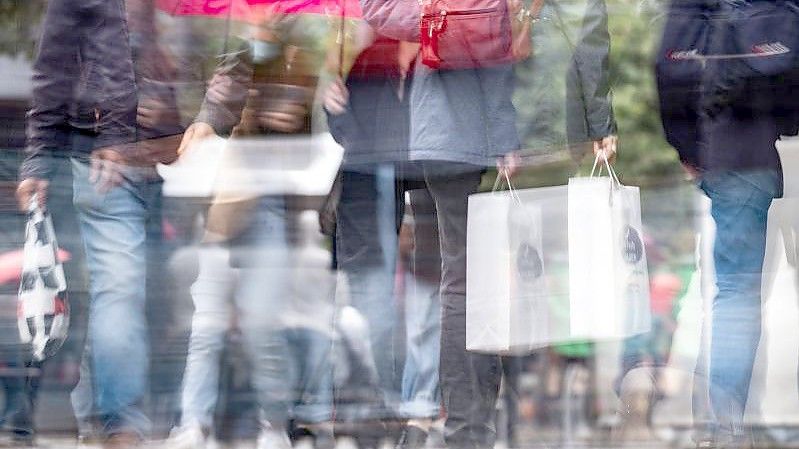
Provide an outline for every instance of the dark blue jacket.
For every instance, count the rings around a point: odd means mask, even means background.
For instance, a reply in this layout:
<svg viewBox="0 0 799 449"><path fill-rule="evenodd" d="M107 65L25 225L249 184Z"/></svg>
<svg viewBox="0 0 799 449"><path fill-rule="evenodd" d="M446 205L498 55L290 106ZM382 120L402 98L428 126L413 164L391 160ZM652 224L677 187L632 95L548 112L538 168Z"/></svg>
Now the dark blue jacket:
<svg viewBox="0 0 799 449"><path fill-rule="evenodd" d="M51 0L48 5L42 26L43 32L34 64L32 106L28 115L27 134L27 157L21 168L20 178L47 177L51 171L47 157L63 152L69 148L69 136L75 130L96 134L98 147L134 141L137 103L135 79L128 37L124 0Z"/></svg>
<svg viewBox="0 0 799 449"><path fill-rule="evenodd" d="M94 136L94 147L76 151L88 151L113 146L127 157L142 159L142 148L135 145L123 145L142 140L182 133L178 117L176 100L164 52L158 52L151 0L50 0L44 18L38 52L34 62L32 103L27 122L27 156L20 169L20 178L36 177L46 178L51 174L53 156L87 156L73 153L69 140L74 131ZM144 129L136 123L138 101L144 97L154 98L174 111L175 120L158 124L155 129ZM128 26L132 13L134 26Z"/></svg>
<svg viewBox="0 0 799 449"><path fill-rule="evenodd" d="M405 79L401 76L398 59L399 41L380 37L373 44L359 55L347 77L346 86L349 91L349 100L346 111L339 115L328 114L328 125L333 138L345 148L344 167L350 169L368 166L376 163L399 162L407 161L409 157L408 149L410 128L409 119L409 104L410 78Z"/></svg>
<svg viewBox="0 0 799 449"><path fill-rule="evenodd" d="M698 0L672 0L656 67L662 121L667 140L677 151L682 162L702 172L767 170L781 174L781 166L775 143L780 135L794 134L796 129L796 111L786 105L781 99L796 96L796 84L780 77L756 77L747 75L740 65L744 63L741 58L715 59L693 63L693 74L684 77L686 72L673 72L671 64L681 64L686 68L685 61L675 62L664 57L674 51L696 50L698 54L731 54L729 30L725 23L735 5L722 1ZM697 48L666 48L684 36L697 36L701 34L708 36L693 46Z"/></svg>

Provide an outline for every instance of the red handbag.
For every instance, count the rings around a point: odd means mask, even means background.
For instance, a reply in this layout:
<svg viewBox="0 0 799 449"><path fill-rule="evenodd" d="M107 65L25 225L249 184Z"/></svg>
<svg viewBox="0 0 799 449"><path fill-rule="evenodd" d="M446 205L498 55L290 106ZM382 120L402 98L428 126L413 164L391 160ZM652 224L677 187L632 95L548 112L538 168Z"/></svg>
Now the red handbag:
<svg viewBox="0 0 799 449"><path fill-rule="evenodd" d="M513 36L507 0L424 0L422 6L421 29L421 59L423 64L435 69L462 69L487 67L514 62Z"/></svg>

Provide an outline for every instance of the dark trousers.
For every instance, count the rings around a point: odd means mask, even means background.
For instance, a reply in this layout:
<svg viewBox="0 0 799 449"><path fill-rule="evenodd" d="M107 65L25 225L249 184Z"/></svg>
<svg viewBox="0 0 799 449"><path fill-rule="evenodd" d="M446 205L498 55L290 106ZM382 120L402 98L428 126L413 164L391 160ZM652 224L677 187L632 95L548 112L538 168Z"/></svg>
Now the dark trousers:
<svg viewBox="0 0 799 449"><path fill-rule="evenodd" d="M496 435L494 417L501 376L501 364L498 356L471 353L466 351L466 241L468 196L476 192L480 183L482 172L479 168L457 164L431 162L424 165L424 179L433 199L438 219L442 264L441 287L442 325L440 365L440 380L443 403L446 410L445 439L449 448L455 449L492 448Z"/></svg>
<svg viewBox="0 0 799 449"><path fill-rule="evenodd" d="M403 217L405 184L403 172L397 164L385 163L346 169L342 172L342 190L336 213L336 259L338 269L345 273L348 279L351 305L360 312L369 324L369 343L374 374L362 380L361 384L376 383L379 391L378 397L361 400L362 404L353 404L358 411L353 411L359 418L378 419L396 417L401 399L401 362L396 345L397 309L394 296L394 282L397 254L397 233Z"/></svg>

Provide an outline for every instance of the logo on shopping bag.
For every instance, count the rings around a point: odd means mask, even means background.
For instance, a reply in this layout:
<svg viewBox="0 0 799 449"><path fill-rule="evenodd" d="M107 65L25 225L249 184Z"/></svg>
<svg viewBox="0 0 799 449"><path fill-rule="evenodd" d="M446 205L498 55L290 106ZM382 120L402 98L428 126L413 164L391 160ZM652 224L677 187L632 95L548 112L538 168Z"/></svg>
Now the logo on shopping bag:
<svg viewBox="0 0 799 449"><path fill-rule="evenodd" d="M642 260L644 249L643 242L639 233L636 229L628 225L624 231L623 246L622 253L625 261L630 264L636 264Z"/></svg>
<svg viewBox="0 0 799 449"><path fill-rule="evenodd" d="M534 282L543 275L543 262L537 248L528 243L522 243L519 248L516 259L516 264L519 276L520 279L525 282Z"/></svg>

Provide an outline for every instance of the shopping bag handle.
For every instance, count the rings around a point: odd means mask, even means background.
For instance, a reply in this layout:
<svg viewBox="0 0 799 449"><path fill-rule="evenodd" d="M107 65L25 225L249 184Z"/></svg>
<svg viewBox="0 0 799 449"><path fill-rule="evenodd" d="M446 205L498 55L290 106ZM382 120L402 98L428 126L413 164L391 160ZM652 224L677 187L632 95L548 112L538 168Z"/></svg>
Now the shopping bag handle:
<svg viewBox="0 0 799 449"><path fill-rule="evenodd" d="M596 172L596 176L600 176L602 171L603 165L607 170L608 174L611 179L612 184L616 187L620 187L621 183L615 171L609 161L607 155L603 152L596 155L589 177L594 177ZM601 157L604 163L600 165L599 162Z"/></svg>
<svg viewBox="0 0 799 449"><path fill-rule="evenodd" d="M602 165L606 168L611 181L610 182L610 186L608 198L608 203L610 207L613 207L613 196L614 190L617 191L622 187L621 183L615 171L609 161L606 154L603 152L596 155L589 178L593 178L595 175L600 177L602 170ZM600 165L599 161L601 157L604 163Z"/></svg>
<svg viewBox="0 0 799 449"><path fill-rule="evenodd" d="M28 213L34 213L38 210L40 210L38 199L38 193L34 193L31 197L28 204Z"/></svg>
<svg viewBox="0 0 799 449"><path fill-rule="evenodd" d="M497 193L499 188L502 184L503 179L504 179L511 197L520 205L522 204L521 200L513 186L511 179L506 170L500 169L498 171L496 179L492 189L492 193Z"/></svg>

